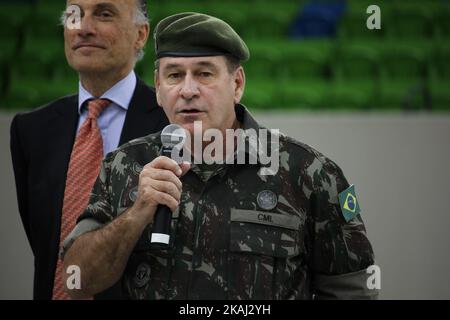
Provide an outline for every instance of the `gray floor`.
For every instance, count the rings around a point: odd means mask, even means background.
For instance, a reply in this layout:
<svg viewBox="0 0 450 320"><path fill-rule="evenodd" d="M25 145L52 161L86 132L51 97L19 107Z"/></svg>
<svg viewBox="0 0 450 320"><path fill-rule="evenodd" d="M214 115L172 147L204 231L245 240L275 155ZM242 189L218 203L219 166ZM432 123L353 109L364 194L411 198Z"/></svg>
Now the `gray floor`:
<svg viewBox="0 0 450 320"><path fill-rule="evenodd" d="M381 271L381 299L450 299L450 252L449 248L450 238L448 230L450 223L450 143L450 115L411 114L407 115L350 114L274 114L256 114L266 126L279 129L283 132L309 144L328 156L340 165L350 183L355 184L369 236L373 244ZM33 265L32 258L18 214L9 151L9 126L12 115L0 115L0 174L1 178L0 213L0 299L31 299Z"/></svg>

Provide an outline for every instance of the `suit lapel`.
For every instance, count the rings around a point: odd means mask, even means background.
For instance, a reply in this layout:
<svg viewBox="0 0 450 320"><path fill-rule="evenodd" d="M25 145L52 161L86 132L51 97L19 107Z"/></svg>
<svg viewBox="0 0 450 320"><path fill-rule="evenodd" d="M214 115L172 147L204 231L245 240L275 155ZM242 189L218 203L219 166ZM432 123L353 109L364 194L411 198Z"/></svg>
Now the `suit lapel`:
<svg viewBox="0 0 450 320"><path fill-rule="evenodd" d="M54 196L57 204L57 225L58 234L59 236L60 220L64 195L66 177L71 154L75 138L78 121L78 109L77 107L78 95L72 97L63 105L59 105L56 111L57 115L55 121L52 121L54 133L49 135L48 142L54 152L52 157L48 158L52 163L48 164L54 173L54 185L56 188Z"/></svg>
<svg viewBox="0 0 450 320"><path fill-rule="evenodd" d="M57 163L55 163L59 178L65 181L66 176L72 150L75 139L79 116L77 107L78 101L78 95L77 95L70 98L66 105L60 106L57 109L59 120L55 122L54 132L60 134L56 134L52 137L54 140L52 148L56 148L55 158Z"/></svg>

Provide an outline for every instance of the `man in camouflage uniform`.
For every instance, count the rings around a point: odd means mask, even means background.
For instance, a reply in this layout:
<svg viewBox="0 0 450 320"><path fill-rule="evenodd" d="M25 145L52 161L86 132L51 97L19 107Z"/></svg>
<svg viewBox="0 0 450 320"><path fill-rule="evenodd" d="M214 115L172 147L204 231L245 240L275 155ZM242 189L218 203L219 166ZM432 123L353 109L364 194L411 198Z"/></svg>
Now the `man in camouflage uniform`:
<svg viewBox="0 0 450 320"><path fill-rule="evenodd" d="M374 263L373 251L367 238L354 191L336 164L312 148L281 134L276 136L279 141L279 170L275 175L262 174L261 158L242 164L178 164L169 158L159 156L161 148L160 134L153 134L128 143L106 156L98 179L94 187L88 207L70 236L66 239L63 252L65 266L78 265L81 269L81 289L67 290L74 297L92 295L121 279L125 296L134 299L301 299L322 298L376 298L377 291L368 289L366 268ZM201 120L205 129L260 129L259 125L239 102L245 86L244 72L239 62L249 59L248 48L239 36L223 21L203 14L183 13L166 18L158 24L155 33L157 64L155 80L158 100L170 120L192 133L194 120ZM150 243L153 217L159 204L167 205L173 212L169 248L161 249ZM244 152L247 160L252 157L251 148L235 151Z"/></svg>

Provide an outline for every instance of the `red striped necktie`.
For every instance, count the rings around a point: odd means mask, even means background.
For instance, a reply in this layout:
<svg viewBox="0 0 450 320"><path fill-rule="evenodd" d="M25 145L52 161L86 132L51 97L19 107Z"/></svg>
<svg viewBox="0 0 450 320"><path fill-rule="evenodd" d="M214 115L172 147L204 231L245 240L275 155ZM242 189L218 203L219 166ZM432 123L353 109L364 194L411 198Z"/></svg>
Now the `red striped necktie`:
<svg viewBox="0 0 450 320"><path fill-rule="evenodd" d="M75 226L77 219L87 207L91 191L100 170L101 162L103 158L103 142L100 130L97 124L97 119L101 112L112 102L104 99L96 99L88 102L88 117L80 128L78 133L72 151L66 181L61 222L60 241L60 245L72 230ZM53 300L60 300L71 299L64 291L65 286L62 275L63 269L62 261L58 258L54 281L53 296Z"/></svg>

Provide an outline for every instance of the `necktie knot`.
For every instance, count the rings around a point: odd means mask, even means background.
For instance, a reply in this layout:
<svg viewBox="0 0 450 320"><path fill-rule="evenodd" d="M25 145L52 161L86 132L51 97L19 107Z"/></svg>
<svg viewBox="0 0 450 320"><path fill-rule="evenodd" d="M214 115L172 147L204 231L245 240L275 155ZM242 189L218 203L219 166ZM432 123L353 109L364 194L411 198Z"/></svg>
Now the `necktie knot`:
<svg viewBox="0 0 450 320"><path fill-rule="evenodd" d="M97 99L93 100L88 101L88 109L89 113L88 114L88 118L92 118L97 119L98 117L107 106L111 103L109 100L105 99Z"/></svg>

